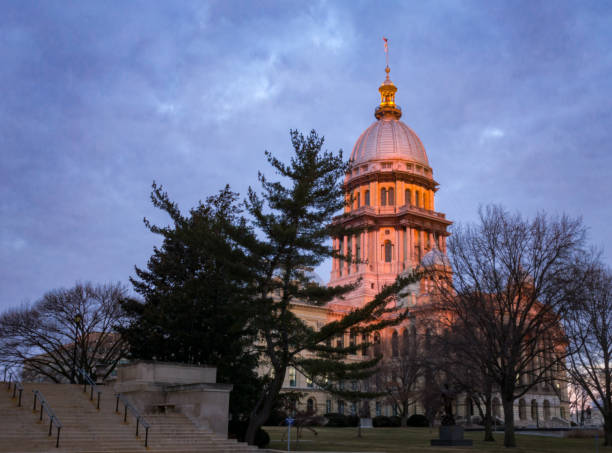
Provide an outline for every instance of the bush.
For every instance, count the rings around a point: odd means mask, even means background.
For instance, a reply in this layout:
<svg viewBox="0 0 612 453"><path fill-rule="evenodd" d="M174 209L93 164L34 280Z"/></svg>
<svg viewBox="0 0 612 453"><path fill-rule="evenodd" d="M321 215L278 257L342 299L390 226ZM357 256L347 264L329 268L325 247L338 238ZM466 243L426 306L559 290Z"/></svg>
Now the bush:
<svg viewBox="0 0 612 453"><path fill-rule="evenodd" d="M392 416L388 419L390 420L391 427L400 427L401 425L401 417L397 416Z"/></svg>
<svg viewBox="0 0 612 453"><path fill-rule="evenodd" d="M228 429L228 438L232 439L236 439L240 442L245 442L245 436L248 425L248 421L238 420L233 420L229 422ZM256 446L260 448L264 448L268 446L270 442L270 438L268 433L264 429L259 428L256 433L254 442Z"/></svg>
<svg viewBox="0 0 612 453"><path fill-rule="evenodd" d="M391 427L391 421L389 417L385 416L377 416L372 419L372 425L375 427Z"/></svg>
<svg viewBox="0 0 612 453"><path fill-rule="evenodd" d="M328 413L324 415L328 421L325 426L330 427L345 427L349 426L348 417L342 414L338 413Z"/></svg>
<svg viewBox="0 0 612 453"><path fill-rule="evenodd" d="M347 426L351 427L355 427L359 426L360 421L359 416L355 415L350 415L346 417L347 421Z"/></svg>
<svg viewBox="0 0 612 453"><path fill-rule="evenodd" d="M281 426L285 424L285 420L287 417L287 413L284 411L276 409L273 409L268 419L264 424L266 426Z"/></svg>
<svg viewBox="0 0 612 453"><path fill-rule="evenodd" d="M428 419L423 415L421 414L414 414L407 419L407 426L412 427L428 427L429 425Z"/></svg>

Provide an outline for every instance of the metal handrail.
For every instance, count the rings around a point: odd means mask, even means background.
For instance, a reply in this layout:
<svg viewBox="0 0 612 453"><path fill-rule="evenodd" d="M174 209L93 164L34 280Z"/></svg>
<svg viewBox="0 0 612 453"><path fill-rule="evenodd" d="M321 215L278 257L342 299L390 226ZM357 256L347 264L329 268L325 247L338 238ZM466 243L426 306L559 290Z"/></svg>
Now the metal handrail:
<svg viewBox="0 0 612 453"><path fill-rule="evenodd" d="M139 423L145 428L145 447L148 447L148 436L150 425L138 411L121 393L115 394L116 399L116 403L115 412L119 414L119 401L123 402L124 408L124 414L123 419L124 423L127 423L127 415L129 409L136 420L136 437L138 437L139 431Z"/></svg>
<svg viewBox="0 0 612 453"><path fill-rule="evenodd" d="M50 419L50 423L49 427L48 436L52 436L52 429L54 421L57 428L56 448L59 448L60 431L63 426L60 421L54 413L49 404L44 397L42 393L38 390L33 390L34 396L33 412L36 412L37 399L41 400L40 401L40 416L39 420L42 421L43 419L43 409L48 415Z"/></svg>
<svg viewBox="0 0 612 453"><path fill-rule="evenodd" d="M18 407L22 407L22 393L24 389L23 386L18 380L12 372L13 371L9 371L8 389L6 390L10 392L11 388L11 382L13 385L12 399L16 399L16 392L19 391L18 402Z"/></svg>
<svg viewBox="0 0 612 453"><path fill-rule="evenodd" d="M102 391L99 388L88 373L83 369L79 369L79 373L83 376L84 380L84 385L83 392L85 393L87 390L87 385L90 385L90 401L93 401L94 390L97 394L97 404L96 406L97 410L100 410L100 399Z"/></svg>

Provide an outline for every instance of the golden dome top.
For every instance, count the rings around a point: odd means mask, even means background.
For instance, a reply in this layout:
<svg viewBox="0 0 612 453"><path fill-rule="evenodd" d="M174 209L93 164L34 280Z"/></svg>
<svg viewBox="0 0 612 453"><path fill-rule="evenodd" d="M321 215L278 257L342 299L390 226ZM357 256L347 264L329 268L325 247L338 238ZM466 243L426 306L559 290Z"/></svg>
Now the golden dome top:
<svg viewBox="0 0 612 453"><path fill-rule="evenodd" d="M390 69L388 64L385 69L386 75L385 81L380 85L379 90L381 97L381 102L375 111L375 116L378 120L387 116L391 116L397 119L401 118L401 109L395 102L395 93L397 92L397 88L389 78Z"/></svg>

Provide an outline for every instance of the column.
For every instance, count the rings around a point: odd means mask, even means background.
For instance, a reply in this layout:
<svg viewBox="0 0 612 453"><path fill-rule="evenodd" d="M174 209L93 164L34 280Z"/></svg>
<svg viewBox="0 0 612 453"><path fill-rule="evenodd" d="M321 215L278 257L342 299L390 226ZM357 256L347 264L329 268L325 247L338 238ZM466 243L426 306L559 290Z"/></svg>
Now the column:
<svg viewBox="0 0 612 453"><path fill-rule="evenodd" d="M352 258L355 262L355 258L359 258L356 256L357 249L356 245L357 241L357 235L351 235L351 246ZM352 272L356 272L358 265L354 263L351 263L351 266Z"/></svg>
<svg viewBox="0 0 612 453"><path fill-rule="evenodd" d="M369 262L368 264L369 256L369 243L368 239L369 233L367 229L364 232L364 237L363 252L363 257L365 269L366 271L369 270Z"/></svg>
<svg viewBox="0 0 612 453"><path fill-rule="evenodd" d="M396 227L395 230L395 237L394 252L393 256L394 260L393 266L395 273L401 272L401 254L400 229Z"/></svg>
<svg viewBox="0 0 612 453"><path fill-rule="evenodd" d="M343 245L342 252L345 256L348 250L348 238L347 236L343 236ZM344 275L348 274L348 261L344 260L343 259L342 264L343 271L342 274Z"/></svg>

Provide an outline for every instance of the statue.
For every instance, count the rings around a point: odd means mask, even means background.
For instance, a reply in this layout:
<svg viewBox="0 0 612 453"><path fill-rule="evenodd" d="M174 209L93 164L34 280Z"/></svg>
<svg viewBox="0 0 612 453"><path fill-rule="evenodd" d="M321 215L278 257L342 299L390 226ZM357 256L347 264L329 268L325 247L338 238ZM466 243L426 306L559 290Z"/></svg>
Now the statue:
<svg viewBox="0 0 612 453"><path fill-rule="evenodd" d="M454 419L452 405L454 398L454 394L449 387L448 384L444 384L444 386L441 392L444 409L444 415L442 416L441 425L444 426L452 426L456 424Z"/></svg>

